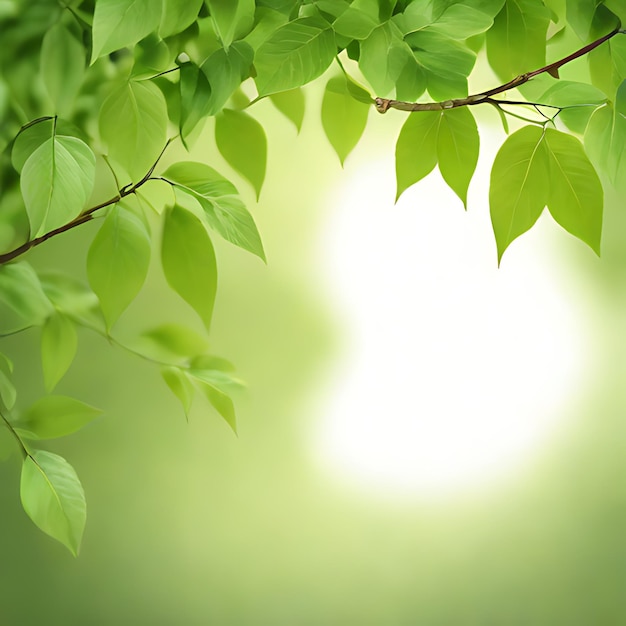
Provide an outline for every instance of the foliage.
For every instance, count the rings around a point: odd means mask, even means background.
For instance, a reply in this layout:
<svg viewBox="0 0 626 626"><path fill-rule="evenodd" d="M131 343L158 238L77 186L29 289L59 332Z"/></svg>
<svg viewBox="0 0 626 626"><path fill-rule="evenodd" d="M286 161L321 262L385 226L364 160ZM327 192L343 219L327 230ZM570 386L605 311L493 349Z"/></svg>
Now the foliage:
<svg viewBox="0 0 626 626"><path fill-rule="evenodd" d="M236 424L232 393L241 384L227 361L206 352L206 338L173 323L144 331L141 351L118 341L114 325L142 288L156 242L166 283L195 311L209 332L218 282L218 266L212 240L216 235L265 261L265 253L259 232L235 185L206 163L182 161L161 169L161 157L173 141L189 149L209 116L215 117L215 143L220 153L259 198L265 178L267 145L265 129L254 117L254 103L265 96L300 130L306 105L301 87L328 73L321 110L322 126L342 164L361 138L371 109L408 111L396 147L397 196L437 168L464 205L479 155L479 131L472 109L487 104L497 111L507 134L509 118L519 127L506 138L493 164L489 199L499 262L508 246L534 224L546 206L559 225L600 254L603 187L626 177L626 41L620 26L626 15L622 0L175 0L5 0L0 3L0 65L0 335L7 336L40 326L43 378L46 390L51 393L72 363L77 347L77 327L88 328L155 364L187 414L198 390L235 431ZM0 422L13 436L23 456L21 496L24 509L37 526L77 554L86 518L85 494L73 468L57 454L32 447L33 442L72 434L99 415L99 410L73 398L49 394L28 407L20 407L9 358L0 353ZM94 219L104 215L85 260L89 286L72 276L37 271L24 259L32 248ZM470 96L468 80L478 57L503 83ZM589 64L589 82L559 79L560 68L584 57ZM558 57L550 45L564 38L579 42L568 56ZM154 207L143 194L148 186L161 186L163 203ZM436 102L414 102L426 93Z"/></svg>

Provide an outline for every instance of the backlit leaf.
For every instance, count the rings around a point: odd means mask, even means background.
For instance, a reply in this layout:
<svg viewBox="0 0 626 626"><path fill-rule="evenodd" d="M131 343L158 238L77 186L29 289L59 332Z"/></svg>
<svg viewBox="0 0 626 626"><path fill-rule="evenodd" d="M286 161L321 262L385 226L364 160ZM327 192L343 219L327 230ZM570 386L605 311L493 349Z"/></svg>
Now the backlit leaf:
<svg viewBox="0 0 626 626"><path fill-rule="evenodd" d="M159 30L159 35L163 38L176 34L184 30L193 23L196 19L204 0L162 0L163 6Z"/></svg>
<svg viewBox="0 0 626 626"><path fill-rule="evenodd" d="M194 387L182 369L174 366L161 367L161 374L164 380L170 389L182 404L186 416L188 417L194 395Z"/></svg>
<svg viewBox="0 0 626 626"><path fill-rule="evenodd" d="M78 552L86 520L86 506L83 488L74 469L61 457L48 451L35 451L24 460L21 476L20 495L24 510L35 524L44 532L62 543L76 556Z"/></svg>
<svg viewBox="0 0 626 626"><path fill-rule="evenodd" d="M63 376L73 361L77 347L77 335L74 323L67 317L61 313L55 312L46 321L42 328L41 342L42 364L46 390L51 391Z"/></svg>
<svg viewBox="0 0 626 626"><path fill-rule="evenodd" d="M270 95L270 99L277 109L291 121L295 125L298 132L301 130L305 109L305 100L303 92L299 87L295 89L281 92Z"/></svg>

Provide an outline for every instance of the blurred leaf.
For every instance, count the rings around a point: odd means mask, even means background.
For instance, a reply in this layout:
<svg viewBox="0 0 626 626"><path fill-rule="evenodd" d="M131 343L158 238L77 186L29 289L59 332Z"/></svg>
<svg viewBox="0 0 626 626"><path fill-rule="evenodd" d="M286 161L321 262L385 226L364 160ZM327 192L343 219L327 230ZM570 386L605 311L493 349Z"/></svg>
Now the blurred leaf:
<svg viewBox="0 0 626 626"><path fill-rule="evenodd" d="M194 387L187 377L184 371L177 367L171 366L161 368L161 373L163 378L170 389L182 404L186 417L188 418L194 395Z"/></svg>
<svg viewBox="0 0 626 626"><path fill-rule="evenodd" d="M256 192L256 196L258 200L265 176L267 156L267 141L264 129L259 122L245 112L225 109L216 117L215 128L215 139L219 151L227 162L238 172L251 183Z"/></svg>
<svg viewBox="0 0 626 626"><path fill-rule="evenodd" d="M135 181L139 180L155 162L166 142L166 133L168 117L165 99L159 88L147 81L130 81L111 93L103 103L99 117L99 126L101 137L108 147L108 154L125 169Z"/></svg>
<svg viewBox="0 0 626 626"><path fill-rule="evenodd" d="M191 213L178 205L165 210L162 246L162 263L165 276L170 287L180 295L198 314L208 330L211 321L217 285L217 267L212 243L202 223Z"/></svg>
<svg viewBox="0 0 626 626"><path fill-rule="evenodd" d="M76 432L102 414L101 410L73 398L59 395L43 396L21 415L15 426L26 438L37 439L48 439L62 437Z"/></svg>
<svg viewBox="0 0 626 626"><path fill-rule="evenodd" d="M41 342L42 364L46 390L50 392L64 375L74 359L77 348L77 335L74 323L67 317L61 313L55 312L48 318L42 328Z"/></svg>
<svg viewBox="0 0 626 626"><path fill-rule="evenodd" d="M24 164L20 184L33 235L38 236L51 231L69 222L80 213L91 193L95 177L95 155L84 142L74 137L52 135L30 155Z"/></svg>
<svg viewBox="0 0 626 626"><path fill-rule="evenodd" d="M192 357L205 352L208 346L206 338L198 334L188 327L176 324L163 324L142 333L141 338L156 348L159 353L163 354L174 355L178 357Z"/></svg>
<svg viewBox="0 0 626 626"><path fill-rule="evenodd" d="M595 170L589 161L579 140L569 135L548 127L545 134L545 142L550 170L550 184L547 202L548 208L555 220L567 231L587 244L599 255L602 226L603 208L603 190Z"/></svg>
<svg viewBox="0 0 626 626"><path fill-rule="evenodd" d="M255 56L256 84L260 96L266 96L277 92L289 90L299 87L318 77L328 68L336 53L334 34L329 24L321 18L313 17L305 17L293 21L281 27L260 46Z"/></svg>
<svg viewBox="0 0 626 626"><path fill-rule="evenodd" d="M626 37L622 36L618 36L609 40L589 53L588 58L592 83L613 99L620 85L626 78Z"/></svg>
<svg viewBox="0 0 626 626"><path fill-rule="evenodd" d="M96 0L93 20L93 44L91 60L92 65L96 59L107 54L138 42L158 27L161 20L161 2L154 2L150 0Z"/></svg>
<svg viewBox="0 0 626 626"><path fill-rule="evenodd" d="M269 96L272 102L280 112L284 115L295 125L299 134L301 129L305 110L305 100L303 92L299 87L292 90L276 93Z"/></svg>
<svg viewBox="0 0 626 626"><path fill-rule="evenodd" d="M190 376L192 376L197 387L202 391L211 404L225 420L236 435L237 432L236 415L232 399L226 393L222 391L214 384L198 376L194 373L190 371Z"/></svg>
<svg viewBox="0 0 626 626"><path fill-rule="evenodd" d="M326 135L338 156L343 167L346 158L358 142L362 135L366 125L370 107L359 102L352 97L346 78L342 75L330 79L326 86L323 99L321 113L322 125Z"/></svg>
<svg viewBox="0 0 626 626"><path fill-rule="evenodd" d="M52 306L43 290L36 273L25 261L0 266L0 334L6 334L35 325L41 325L52 311Z"/></svg>
<svg viewBox="0 0 626 626"><path fill-rule="evenodd" d="M499 262L510 243L533 226L547 204L550 186L549 156L545 146L543 130L535 126L525 126L508 137L496 155L491 174L490 199L491 218L497 245Z"/></svg>
<svg viewBox="0 0 626 626"><path fill-rule="evenodd" d="M48 30L43 39L41 50L41 58L40 65L45 87L58 112L64 112L70 109L74 99L82 84L86 60L84 47L61 22L58 22Z"/></svg>
<svg viewBox="0 0 626 626"><path fill-rule="evenodd" d="M204 216L208 225L215 230L226 240L256 255L265 260L262 243L256 226L251 215L237 195L237 190L231 183L212 168L204 164L192 162L178 162L167 169L162 176L182 191L190 195L198 201L204 212Z"/></svg>
<svg viewBox="0 0 626 626"><path fill-rule="evenodd" d="M78 552L86 520L86 506L83 488L74 470L65 459L55 454L44 451L34 451L23 463L21 478L20 492L23 508L34 523L43 531L63 544L76 556Z"/></svg>
<svg viewBox="0 0 626 626"><path fill-rule="evenodd" d="M135 297L143 285L149 267L151 247L150 236L141 220L131 212L118 204L112 207L100 229L97 233L90 247L87 259L87 272L90 284L99 298L109 329Z"/></svg>
<svg viewBox="0 0 626 626"><path fill-rule="evenodd" d="M0 352L0 399L6 408L10 410L14 406L17 394L15 387L10 378L13 371L13 362L5 355Z"/></svg>

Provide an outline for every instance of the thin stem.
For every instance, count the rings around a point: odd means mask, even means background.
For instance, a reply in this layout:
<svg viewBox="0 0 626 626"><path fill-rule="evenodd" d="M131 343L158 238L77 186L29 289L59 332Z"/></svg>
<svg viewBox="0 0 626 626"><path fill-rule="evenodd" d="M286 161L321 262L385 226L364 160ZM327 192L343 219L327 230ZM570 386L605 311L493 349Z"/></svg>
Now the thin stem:
<svg viewBox="0 0 626 626"><path fill-rule="evenodd" d="M377 111L384 114L391 108L408 112L423 111L439 111L466 106L470 106L490 102L492 96L496 95L521 86L540 74L547 73L554 76L562 66L588 53L617 34L626 34L625 30L618 27L606 35L590 43L569 55L552 63L527 73L522 74L499 86L464 98L428 103L413 103L377 97L374 101ZM531 103L516 101L497 101L501 104L526 105Z"/></svg>

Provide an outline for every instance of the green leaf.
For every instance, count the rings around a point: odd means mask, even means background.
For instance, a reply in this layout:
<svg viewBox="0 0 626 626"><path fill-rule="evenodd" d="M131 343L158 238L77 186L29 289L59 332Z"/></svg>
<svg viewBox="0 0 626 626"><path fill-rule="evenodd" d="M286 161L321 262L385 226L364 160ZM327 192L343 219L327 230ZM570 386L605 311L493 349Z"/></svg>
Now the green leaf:
<svg viewBox="0 0 626 626"><path fill-rule="evenodd" d="M615 16L604 5L604 0L566 0L567 18L568 23L581 40L588 43L592 34L592 30L597 32L602 30L602 34L610 31L617 25L618 21Z"/></svg>
<svg viewBox="0 0 626 626"><path fill-rule="evenodd" d="M432 31L441 33L458 40L467 38L487 31L493 23L493 19L497 11L492 13L491 6L488 4L479 5L477 2L475 7L468 3L454 3L446 7L433 23L427 28ZM502 2L489 3L496 6L502 5Z"/></svg>
<svg viewBox="0 0 626 626"><path fill-rule="evenodd" d="M7 409L12 409L15 403L17 395L16 389L11 380L11 376L13 371L13 362L5 355L0 352L0 399Z"/></svg>
<svg viewBox="0 0 626 626"><path fill-rule="evenodd" d="M301 130L305 109L305 100L303 92L299 87L295 89L281 92L270 95L270 99L277 109L291 121L296 127L298 134Z"/></svg>
<svg viewBox="0 0 626 626"><path fill-rule="evenodd" d="M179 82L180 92L180 132L184 143L198 123L209 114L210 108L211 87L205 74L192 62L180 64L180 78Z"/></svg>
<svg viewBox="0 0 626 626"><path fill-rule="evenodd" d="M100 301L109 329L135 297L144 283L150 260L150 236L143 222L130 211L119 205L115 205L110 211L90 247L87 259L87 272L90 284Z"/></svg>
<svg viewBox="0 0 626 626"><path fill-rule="evenodd" d="M76 432L102 414L101 410L73 398L59 395L43 396L21 415L15 426L25 437L32 439L48 439L62 437Z"/></svg>
<svg viewBox="0 0 626 626"><path fill-rule="evenodd" d="M589 62L589 68L593 84L602 90L612 99L617 90L626 77L626 37L621 35L613 38L591 51L588 56Z"/></svg>
<svg viewBox="0 0 626 626"><path fill-rule="evenodd" d="M216 51L202 64L201 68L208 80L211 87L211 95L208 105L209 114L214 115L219 112L233 93L250 74L254 51L247 42L239 41L234 43L227 49L220 48Z"/></svg>
<svg viewBox="0 0 626 626"><path fill-rule="evenodd" d="M502 9L495 18L493 26L487 33L486 39L488 60L498 77L504 80L508 80L520 74L539 68L545 64L546 36L547 30L550 20L550 13L541 0L506 0Z"/></svg>
<svg viewBox="0 0 626 626"><path fill-rule="evenodd" d="M95 177L95 156L89 147L79 139L73 137L59 136L53 130L53 135L38 147L24 163L20 184L33 235L38 236L51 231L69 222L80 213L91 193Z"/></svg>
<svg viewBox="0 0 626 626"><path fill-rule="evenodd" d="M346 158L359 141L365 128L370 107L359 102L352 97L346 78L342 75L330 79L326 86L321 109L322 124L326 135L338 156L342 166Z"/></svg>
<svg viewBox="0 0 626 626"><path fill-rule="evenodd" d="M217 148L226 161L238 172L251 183L256 192L256 196L258 201L265 176L267 156L267 141L264 129L259 122L243 111L225 109L216 117L215 126L215 137Z"/></svg>
<svg viewBox="0 0 626 626"><path fill-rule="evenodd" d="M96 0L93 22L93 43L91 63L100 57L114 51L136 43L157 28L161 20L161 1L157 2L150 0Z"/></svg>
<svg viewBox="0 0 626 626"><path fill-rule="evenodd" d="M229 47L233 41L242 37L249 33L252 28L254 22L255 4L254 0L206 0L217 33L224 47Z"/></svg>
<svg viewBox="0 0 626 626"><path fill-rule="evenodd" d="M333 30L325 19L314 17L308 17L295 20L281 27L260 46L255 56L256 84L260 96L266 96L278 92L297 88L320 76L329 66L336 54L336 48Z"/></svg>
<svg viewBox="0 0 626 626"><path fill-rule="evenodd" d="M395 159L397 188L396 201L406 189L426 176L432 171L437 163L437 142L441 113L436 111L426 111L410 114L407 118L400 132L396 145Z"/></svg>
<svg viewBox="0 0 626 626"><path fill-rule="evenodd" d="M159 30L159 35L163 38L182 32L195 21L203 4L203 0L162 0L163 6Z"/></svg>
<svg viewBox="0 0 626 626"><path fill-rule="evenodd" d="M602 226L603 208L603 190L599 179L593 167L589 161L579 140L572 136L548 127L545 134L545 144L549 162L550 182L549 194L547 202L548 208L554 219L567 231L587 244L599 255Z"/></svg>
<svg viewBox="0 0 626 626"><path fill-rule="evenodd" d="M58 455L45 451L35 451L24 460L21 476L20 494L24 510L34 523L44 532L63 544L76 556L78 552L86 520L86 506L83 488L75 471L67 461Z"/></svg>
<svg viewBox="0 0 626 626"><path fill-rule="evenodd" d="M338 17L333 24L333 28L336 33L345 37L359 40L366 39L376 27L380 25L379 11L380 9L378 0L354 0L351 4L349 8Z"/></svg>
<svg viewBox="0 0 626 626"><path fill-rule="evenodd" d="M42 288L36 273L26 262L22 261L0 266L0 334L8 334L35 325L41 325L52 311L52 307Z"/></svg>
<svg viewBox="0 0 626 626"><path fill-rule="evenodd" d="M131 81L126 83L109 95L103 103L99 118L100 135L108 147L108 154L127 171L134 180L139 180L155 162L166 142L166 134L168 118L166 102L162 93L156 86L147 81L138 82Z"/></svg>
<svg viewBox="0 0 626 626"><path fill-rule="evenodd" d="M251 215L237 195L237 190L232 184L212 168L203 164L191 162L179 162L168 168L163 174L163 178L174 184L176 188L193 197L201 206L207 224L225 239L238 246L253 253L265 261L265 256L259 233Z"/></svg>
<svg viewBox="0 0 626 626"><path fill-rule="evenodd" d="M570 81L559 80L538 98L539 102L563 107L559 114L559 119L571 129L579 133L583 133L592 114L597 107L606 101L606 96L598 89L589 84Z"/></svg>
<svg viewBox="0 0 626 626"><path fill-rule="evenodd" d="M61 22L58 22L46 32L42 42L40 66L44 84L49 95L55 105L58 112L64 112L70 110L73 101L81 86L85 68L85 50L83 46Z"/></svg>
<svg viewBox="0 0 626 626"><path fill-rule="evenodd" d="M58 312L52 314L46 321L42 328L41 342L42 364L46 390L50 392L64 375L74 359L77 348L77 335L74 323L66 316Z"/></svg>
<svg viewBox="0 0 626 626"><path fill-rule="evenodd" d="M202 223L192 214L182 207L174 206L165 211L161 254L164 273L168 283L198 314L208 330L211 321L217 285L217 271L215 255L212 243Z"/></svg>
<svg viewBox="0 0 626 626"><path fill-rule="evenodd" d="M182 404L186 417L188 418L194 396L194 388L184 371L177 367L173 366L166 366L161 368L161 375L170 389Z"/></svg>
<svg viewBox="0 0 626 626"><path fill-rule="evenodd" d="M437 142L437 155L439 168L443 178L450 187L459 197L467 209L467 191L477 163L479 152L479 135L475 119L467 107L447 110L443 112L439 126Z"/></svg>
<svg viewBox="0 0 626 626"><path fill-rule="evenodd" d="M492 223L497 245L499 262L510 243L533 226L547 204L550 188L549 159L544 140L544 131L536 126L525 126L508 137L498 152L492 168L489 200Z"/></svg>
<svg viewBox="0 0 626 626"><path fill-rule="evenodd" d="M190 370L189 374L193 379L197 387L201 390L212 405L224 419L236 435L237 427L235 409L231 398L223 391L218 388L214 383L207 381L205 377L198 376L197 372Z"/></svg>
<svg viewBox="0 0 626 626"><path fill-rule="evenodd" d="M168 358L175 357L192 357L205 352L208 347L206 339L188 327L175 324L164 324L144 332L141 336L142 343L147 343L150 347L151 352L155 351L158 356L164 355Z"/></svg>

